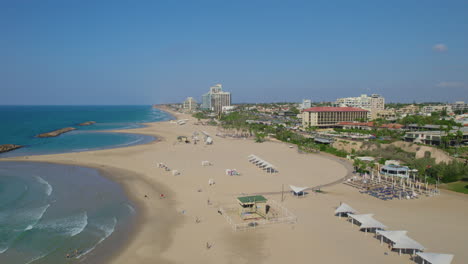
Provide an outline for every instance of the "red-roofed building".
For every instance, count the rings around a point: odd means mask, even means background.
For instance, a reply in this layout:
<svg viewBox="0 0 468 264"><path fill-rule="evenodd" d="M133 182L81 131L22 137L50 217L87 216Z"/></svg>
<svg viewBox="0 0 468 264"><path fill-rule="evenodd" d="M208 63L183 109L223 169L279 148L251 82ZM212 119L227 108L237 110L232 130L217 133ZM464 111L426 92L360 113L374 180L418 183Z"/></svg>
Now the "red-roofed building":
<svg viewBox="0 0 468 264"><path fill-rule="evenodd" d="M381 128L385 128L393 130L398 130L403 128L405 126L401 124L393 123L395 124L384 124L381 126L379 127Z"/></svg>
<svg viewBox="0 0 468 264"><path fill-rule="evenodd" d="M313 107L303 110L302 115L303 127L331 127L336 125L341 122L350 122L358 120L363 120L367 119L368 110L360 109L362 108L346 107Z"/></svg>

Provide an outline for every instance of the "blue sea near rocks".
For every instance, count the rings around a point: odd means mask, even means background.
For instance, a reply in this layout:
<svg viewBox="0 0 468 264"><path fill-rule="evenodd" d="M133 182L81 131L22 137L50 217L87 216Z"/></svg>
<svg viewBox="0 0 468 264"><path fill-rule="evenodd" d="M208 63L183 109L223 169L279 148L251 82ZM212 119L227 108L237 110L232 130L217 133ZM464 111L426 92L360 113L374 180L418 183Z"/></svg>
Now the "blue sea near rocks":
<svg viewBox="0 0 468 264"><path fill-rule="evenodd" d="M26 147L0 154L0 158L4 157L71 152L83 151L125 146L150 142L155 139L149 136L132 134L112 133L100 133L92 132L98 130L141 128L141 123L168 120L172 118L169 114L149 106L0 106L0 144L11 144L22 145ZM56 137L48 138L37 138L36 135L66 127L74 127L78 129ZM88 126L76 126L87 121L94 121L98 123Z"/></svg>
<svg viewBox="0 0 468 264"><path fill-rule="evenodd" d="M0 160L0 263L26 264L83 263L101 263L104 255L110 255L109 249L115 249L128 234L137 213L119 185L102 176L97 170L75 166L28 162L9 162ZM18 144L26 147L11 152L0 154L1 157L71 152L118 147L149 142L155 138L135 134L103 133L94 131L103 130L141 127L140 123L168 120L172 116L149 106L0 106L0 144ZM52 138L34 138L35 135L69 126L77 127L77 130ZM87 121L97 121L95 125L79 127L75 125ZM107 254L97 254L103 251Z"/></svg>

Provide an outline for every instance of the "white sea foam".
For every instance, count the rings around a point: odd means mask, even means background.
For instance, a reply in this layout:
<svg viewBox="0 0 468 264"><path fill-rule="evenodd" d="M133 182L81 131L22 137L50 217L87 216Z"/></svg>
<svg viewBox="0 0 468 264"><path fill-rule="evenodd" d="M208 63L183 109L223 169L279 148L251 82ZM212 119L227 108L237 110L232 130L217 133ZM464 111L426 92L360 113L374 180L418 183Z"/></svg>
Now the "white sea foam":
<svg viewBox="0 0 468 264"><path fill-rule="evenodd" d="M50 204L47 204L47 205L40 207L32 209L24 210L18 212L18 211L13 213L14 215L10 215L10 216L13 221L22 222L30 222L32 219L32 223L27 226L24 230L17 230L20 231L16 233L15 237L13 237L8 241L14 241L14 238L18 237L22 232L33 229L42 218L45 213L50 206ZM1 247L0 250L0 254L1 254L8 250L10 245L9 245L7 241L7 244Z"/></svg>
<svg viewBox="0 0 468 264"><path fill-rule="evenodd" d="M132 214L135 214L136 212L135 208L129 204L127 203L125 203L126 206Z"/></svg>
<svg viewBox="0 0 468 264"><path fill-rule="evenodd" d="M8 246L0 248L0 254L1 254L8 250L9 247Z"/></svg>
<svg viewBox="0 0 468 264"><path fill-rule="evenodd" d="M108 223L108 225L103 224L97 225L96 226L98 229L104 233L104 236L92 247L88 249L76 257L79 258L80 258L84 256L92 251L101 243L111 235L114 231L117 223L117 220L114 216L111 221L111 223Z"/></svg>
<svg viewBox="0 0 468 264"><path fill-rule="evenodd" d="M53 187L45 180L41 177L39 176L35 176L35 177L38 181L40 183L46 186L46 192L48 196L50 196L53 190Z"/></svg>
<svg viewBox="0 0 468 264"><path fill-rule="evenodd" d="M51 220L40 224L36 227L39 229L44 229L53 230L65 235L72 237L77 235L83 231L86 227L88 223L88 217L86 211L80 213L80 214L62 218L58 219Z"/></svg>
<svg viewBox="0 0 468 264"><path fill-rule="evenodd" d="M50 253L45 253L47 254L43 254L39 256L33 258L29 261L26 263L24 264L29 264L48 255Z"/></svg>

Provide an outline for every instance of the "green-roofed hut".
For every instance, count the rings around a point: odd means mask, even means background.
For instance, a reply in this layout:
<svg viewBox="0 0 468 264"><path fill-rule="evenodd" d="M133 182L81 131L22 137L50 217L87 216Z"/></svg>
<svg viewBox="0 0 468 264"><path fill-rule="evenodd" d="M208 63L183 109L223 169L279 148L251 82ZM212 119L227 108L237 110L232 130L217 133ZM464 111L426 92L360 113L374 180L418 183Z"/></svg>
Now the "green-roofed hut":
<svg viewBox="0 0 468 264"><path fill-rule="evenodd" d="M238 197L237 199L239 203L239 214L241 219L245 220L262 218L266 218L270 208L270 206L266 204L268 200L262 195L256 195L254 196L250 196Z"/></svg>

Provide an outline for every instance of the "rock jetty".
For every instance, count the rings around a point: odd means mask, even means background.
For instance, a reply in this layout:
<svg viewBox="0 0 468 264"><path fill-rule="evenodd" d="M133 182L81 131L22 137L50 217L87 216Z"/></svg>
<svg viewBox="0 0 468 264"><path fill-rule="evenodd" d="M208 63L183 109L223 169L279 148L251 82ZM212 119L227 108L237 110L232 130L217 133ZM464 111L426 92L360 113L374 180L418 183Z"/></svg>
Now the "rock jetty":
<svg viewBox="0 0 468 264"><path fill-rule="evenodd" d="M20 145L8 144L3 144L5 145L0 145L0 153L11 151L19 148L24 147Z"/></svg>
<svg viewBox="0 0 468 264"><path fill-rule="evenodd" d="M50 132L37 135L35 136L40 138L49 137L55 137L67 132L75 130L76 128L71 127L68 127L64 128L53 131Z"/></svg>
<svg viewBox="0 0 468 264"><path fill-rule="evenodd" d="M80 126L87 126L97 123L94 121L88 121L83 123L77 124Z"/></svg>

